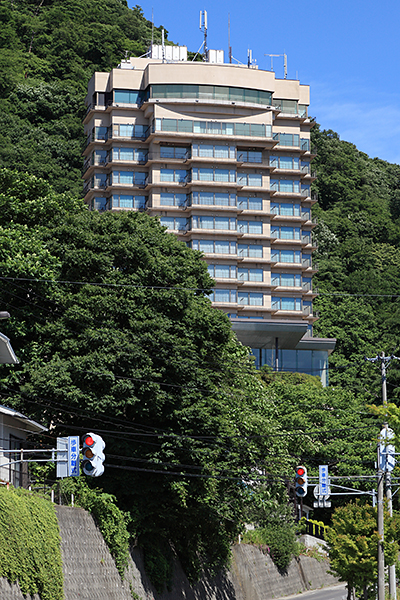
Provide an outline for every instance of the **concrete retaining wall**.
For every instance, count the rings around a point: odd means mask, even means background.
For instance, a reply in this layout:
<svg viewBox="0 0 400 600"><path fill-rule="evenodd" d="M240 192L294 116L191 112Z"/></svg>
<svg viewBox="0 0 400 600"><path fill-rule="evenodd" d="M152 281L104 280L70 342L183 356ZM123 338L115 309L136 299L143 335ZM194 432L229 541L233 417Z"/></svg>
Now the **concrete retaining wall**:
<svg viewBox="0 0 400 600"><path fill-rule="evenodd" d="M148 600L270 600L286 595L295 594L310 589L332 585L337 582L332 576L327 574L328 563L303 556L291 562L286 574L280 573L268 555L264 555L257 547L243 544L233 546L232 566L229 572L220 574L214 578L204 578L196 585L191 587L178 562L175 563L171 591L165 591L162 595L157 594L145 574L142 553L136 548L131 549L131 559L124 583L122 582L106 545L90 514L79 508L63 507L56 507L62 541L61 547L63 563L65 600ZM40 600L36 594L33 598L24 598L17 584L11 585L5 580L0 579L0 600Z"/></svg>

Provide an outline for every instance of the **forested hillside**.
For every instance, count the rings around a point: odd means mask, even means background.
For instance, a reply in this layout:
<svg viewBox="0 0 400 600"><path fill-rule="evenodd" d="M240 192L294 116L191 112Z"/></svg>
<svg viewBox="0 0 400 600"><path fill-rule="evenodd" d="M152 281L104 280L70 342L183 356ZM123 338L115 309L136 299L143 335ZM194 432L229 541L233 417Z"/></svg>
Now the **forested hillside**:
<svg viewBox="0 0 400 600"><path fill-rule="evenodd" d="M0 152L0 164L42 177L52 182L55 191L69 191L78 195L82 194L81 172L82 162L81 153L84 141L82 123L87 83L94 71L111 70L127 55L138 56L144 53L151 40L152 24L144 18L140 6L130 10L124 0L0 0L0 97L1 101L0 126L3 136ZM155 41L161 38L160 28L155 28L153 33Z"/></svg>
<svg viewBox="0 0 400 600"><path fill-rule="evenodd" d="M314 327L317 335L338 338L337 348L331 357L330 388L324 391L316 378L292 375L277 378L269 372L257 373L245 351L232 336L228 319L212 308L203 291L213 287L201 257L164 231L158 221L142 213L119 214L90 212L83 206L81 177L83 133L81 122L87 81L95 70L108 70L126 55L142 55L151 39L151 26L138 6L132 10L121 0L0 0L0 86L2 135L0 185L0 309L10 311L12 319L2 322L1 331L8 335L21 362L17 367L0 367L0 402L14 406L52 428L54 436L97 430L107 441L107 465L100 486L117 496L120 508L127 511L131 537L144 547L148 573L160 589L168 579L172 551L179 555L189 576L194 580L204 565L215 568L228 562L230 546L248 519L273 528L292 525L287 490L297 464L305 462L312 471L320 463L329 464L331 472L343 475L372 472L378 424L365 405L380 398L380 375L377 366L365 363L363 357L400 352L400 167L367 156L333 132L312 128L319 203L313 209L320 222L314 232L318 243L316 284L321 292L315 303L321 317ZM396 399L399 365L394 361L389 370L389 398Z"/></svg>
<svg viewBox="0 0 400 600"><path fill-rule="evenodd" d="M311 133L318 154L314 161L318 177L315 187L318 193L318 203L313 209L319 223L315 232L318 248L315 258L319 271L315 278L320 294L315 303L321 317L314 328L318 335L338 338L337 347L331 358L331 384L342 383L365 396L380 394L380 382L376 367L363 363L363 356L372 357L384 350L386 355L400 351L400 167L375 158L371 159L349 142L341 141L334 131L321 131L316 126ZM397 385L400 366L393 360L389 373L389 394L392 398L398 395Z"/></svg>

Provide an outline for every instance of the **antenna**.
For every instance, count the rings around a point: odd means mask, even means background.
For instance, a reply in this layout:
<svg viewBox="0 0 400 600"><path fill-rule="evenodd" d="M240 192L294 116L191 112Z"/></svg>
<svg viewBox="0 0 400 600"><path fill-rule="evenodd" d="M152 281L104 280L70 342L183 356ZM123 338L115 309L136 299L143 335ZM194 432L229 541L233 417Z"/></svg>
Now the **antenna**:
<svg viewBox="0 0 400 600"><path fill-rule="evenodd" d="M164 64L165 60L165 39L164 28L162 28L162 61Z"/></svg>
<svg viewBox="0 0 400 600"><path fill-rule="evenodd" d="M154 19L153 6L152 8L152 32L151 41L151 45L153 48L154 40Z"/></svg>
<svg viewBox="0 0 400 600"><path fill-rule="evenodd" d="M287 54L285 53L283 54L264 54L264 56L269 56L271 59L271 71L274 71L273 66L273 58L276 57L283 57L284 59L284 79L287 79Z"/></svg>
<svg viewBox="0 0 400 600"><path fill-rule="evenodd" d="M248 63L247 61L248 68L250 68L252 63L252 50L250 49L249 48L247 52L248 58Z"/></svg>
<svg viewBox="0 0 400 600"><path fill-rule="evenodd" d="M204 34L204 45L203 60L206 61L208 56L207 39L207 11L205 10L200 12L199 28Z"/></svg>
<svg viewBox="0 0 400 600"><path fill-rule="evenodd" d="M229 59L229 63L232 64L232 48L230 42L230 13L228 13L228 49Z"/></svg>

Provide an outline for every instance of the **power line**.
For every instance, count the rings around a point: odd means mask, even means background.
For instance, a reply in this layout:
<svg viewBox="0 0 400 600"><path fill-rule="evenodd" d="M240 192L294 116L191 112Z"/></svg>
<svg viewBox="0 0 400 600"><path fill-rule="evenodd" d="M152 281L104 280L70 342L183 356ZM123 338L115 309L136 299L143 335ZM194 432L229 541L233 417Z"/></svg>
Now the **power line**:
<svg viewBox="0 0 400 600"><path fill-rule="evenodd" d="M154 285L132 284L125 284L98 282L47 279L31 278L9 277L0 276L0 280L9 281L24 281L40 283L46 283L63 284L100 287L143 289L166 290L203 292L206 296L208 291L213 289L213 285L206 287L195 287L181 286L178 284L167 286L169 285ZM384 294L359 293L345 292L339 292L317 291L318 296L361 297L372 297L395 298L400 298L400 293Z"/></svg>

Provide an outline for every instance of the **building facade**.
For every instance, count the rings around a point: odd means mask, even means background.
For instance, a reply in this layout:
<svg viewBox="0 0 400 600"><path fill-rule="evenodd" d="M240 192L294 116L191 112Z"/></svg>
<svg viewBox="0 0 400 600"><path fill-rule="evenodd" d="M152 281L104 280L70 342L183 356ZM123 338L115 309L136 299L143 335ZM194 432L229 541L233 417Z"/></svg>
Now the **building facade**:
<svg viewBox="0 0 400 600"><path fill-rule="evenodd" d="M313 122L308 116L309 88L296 80L276 79L274 72L240 65L186 61L178 51L178 59L131 58L109 73L95 73L89 84L84 124L87 137L84 168L85 201L92 210L142 210L159 217L162 224L193 249L202 251L210 273L216 283L211 299L214 306L227 313L240 340L252 348L258 365L269 364L275 369L308 372L319 376L327 384L327 357L334 347L334 340L313 339L312 329L314 321L312 276L313 228L311 183L313 179L310 133Z"/></svg>

